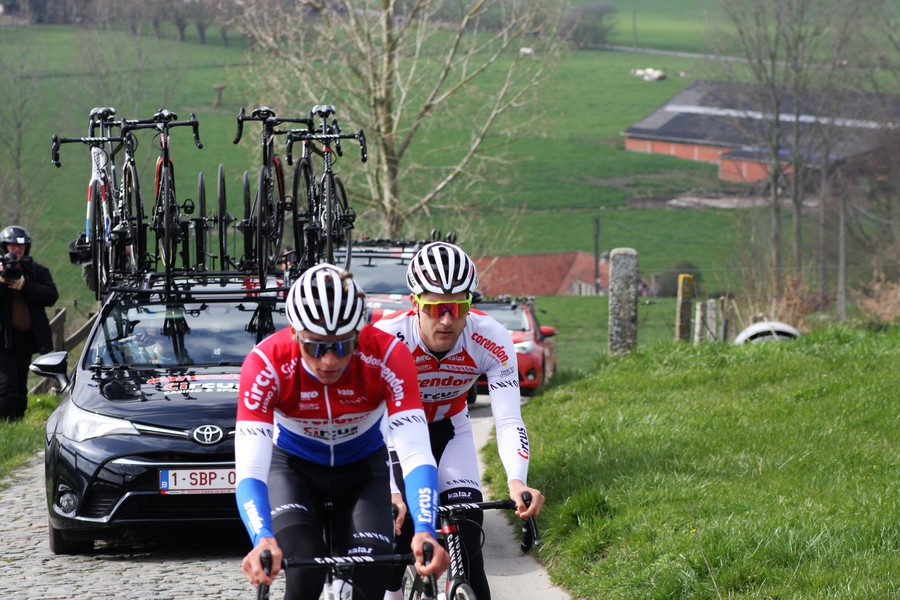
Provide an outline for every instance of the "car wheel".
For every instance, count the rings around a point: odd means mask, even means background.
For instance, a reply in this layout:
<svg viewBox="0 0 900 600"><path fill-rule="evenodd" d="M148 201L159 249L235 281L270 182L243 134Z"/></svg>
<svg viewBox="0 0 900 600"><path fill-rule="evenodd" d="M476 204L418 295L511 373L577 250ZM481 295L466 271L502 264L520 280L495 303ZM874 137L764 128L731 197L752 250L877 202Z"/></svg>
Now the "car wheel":
<svg viewBox="0 0 900 600"><path fill-rule="evenodd" d="M477 400L477 384L473 384L470 388L467 393L467 404L470 406L474 404Z"/></svg>
<svg viewBox="0 0 900 600"><path fill-rule="evenodd" d="M48 523L49 539L49 547L54 554L71 555L90 553L93 549L94 543L92 539L71 539L66 537L63 531L54 527Z"/></svg>

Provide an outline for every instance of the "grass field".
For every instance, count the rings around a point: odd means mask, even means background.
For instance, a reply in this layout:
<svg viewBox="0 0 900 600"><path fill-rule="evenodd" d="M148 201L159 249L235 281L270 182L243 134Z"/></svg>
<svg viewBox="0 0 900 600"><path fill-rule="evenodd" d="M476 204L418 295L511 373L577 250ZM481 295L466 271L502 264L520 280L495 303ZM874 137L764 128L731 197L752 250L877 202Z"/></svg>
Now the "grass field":
<svg viewBox="0 0 900 600"><path fill-rule="evenodd" d="M567 377L523 409L533 452L529 481L549 498L540 519L545 543L540 554L552 577L576 598L634 599L712 598L847 599L892 598L900 596L900 530L896 516L900 507L896 396L900 371L887 367L900 361L900 328L878 332L838 327L821 329L796 341L745 346L650 344L628 357L603 357L585 376ZM502 489L505 478L493 448L485 450L494 489Z"/></svg>

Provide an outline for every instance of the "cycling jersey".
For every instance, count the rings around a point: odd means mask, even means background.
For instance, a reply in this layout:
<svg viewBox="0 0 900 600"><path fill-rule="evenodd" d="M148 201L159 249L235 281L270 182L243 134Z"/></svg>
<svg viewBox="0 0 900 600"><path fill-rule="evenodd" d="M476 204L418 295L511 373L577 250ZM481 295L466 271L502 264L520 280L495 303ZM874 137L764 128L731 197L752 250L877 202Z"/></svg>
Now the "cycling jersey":
<svg viewBox="0 0 900 600"><path fill-rule="evenodd" d="M316 379L305 364L289 327L278 331L255 347L243 362L240 379L235 444L237 483L236 495L240 513L255 546L260 537L273 536L267 482L274 445L288 453L310 462L340 469L383 450L387 427L403 468L408 503L417 530L434 534L437 500L437 483L435 461L430 450L426 423L416 383L415 371L408 350L394 338L367 325L360 333L356 349L348 366L337 382L326 386Z"/></svg>
<svg viewBox="0 0 900 600"><path fill-rule="evenodd" d="M470 310L462 333L451 350L439 360L430 352L420 336L418 318L415 309L393 314L376 322L375 327L392 334L405 343L412 353L418 376L418 385L429 424L446 418L452 421L458 434L463 427L471 437L471 426L468 415L467 392L481 374L486 375L500 456L509 479L518 479L527 484L529 449L527 432L521 416L517 360L513 342L509 331L493 318L476 310ZM453 482L442 472L440 476L440 492L454 487ZM476 481L480 481L476 467L475 472L465 474ZM469 464L474 464L474 442L472 446L473 457ZM445 455L448 461L453 461L457 458Z"/></svg>

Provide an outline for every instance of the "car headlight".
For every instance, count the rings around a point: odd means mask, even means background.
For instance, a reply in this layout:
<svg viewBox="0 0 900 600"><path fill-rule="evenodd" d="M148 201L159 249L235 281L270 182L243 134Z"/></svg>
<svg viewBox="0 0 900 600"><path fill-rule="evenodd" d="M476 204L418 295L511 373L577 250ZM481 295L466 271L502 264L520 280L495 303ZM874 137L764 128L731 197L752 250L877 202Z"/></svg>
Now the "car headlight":
<svg viewBox="0 0 900 600"><path fill-rule="evenodd" d="M516 353L521 354L526 354L530 352L534 349L534 341L526 341L524 342L515 343L514 345Z"/></svg>
<svg viewBox="0 0 900 600"><path fill-rule="evenodd" d="M139 431L127 420L109 417L88 412L78 408L75 404L70 402L66 410L61 430L63 436L76 442L80 442L90 439L110 435L140 435Z"/></svg>

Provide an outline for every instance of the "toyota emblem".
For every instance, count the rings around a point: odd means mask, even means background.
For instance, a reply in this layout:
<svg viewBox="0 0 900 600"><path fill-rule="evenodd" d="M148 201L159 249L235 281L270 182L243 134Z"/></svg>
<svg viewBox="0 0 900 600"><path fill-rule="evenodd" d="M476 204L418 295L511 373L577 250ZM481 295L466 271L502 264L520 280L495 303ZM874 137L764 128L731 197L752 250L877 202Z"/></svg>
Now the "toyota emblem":
<svg viewBox="0 0 900 600"><path fill-rule="evenodd" d="M207 445L212 445L220 442L224 436L224 431L219 426L206 424L197 427L193 430L192 435L193 439L200 444Z"/></svg>

